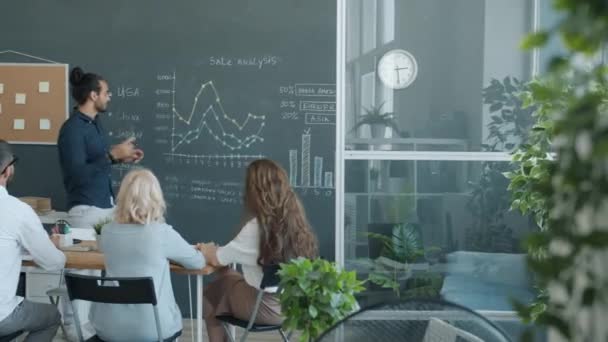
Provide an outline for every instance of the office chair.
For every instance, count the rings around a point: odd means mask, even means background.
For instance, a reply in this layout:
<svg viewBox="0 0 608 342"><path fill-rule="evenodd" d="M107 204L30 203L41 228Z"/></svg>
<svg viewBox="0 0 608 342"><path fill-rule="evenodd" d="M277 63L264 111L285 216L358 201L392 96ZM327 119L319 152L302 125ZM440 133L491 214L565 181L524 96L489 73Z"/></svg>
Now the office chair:
<svg viewBox="0 0 608 342"><path fill-rule="evenodd" d="M84 341L81 329L76 305L74 305L74 300L84 300L98 303L119 304L150 304L153 310L156 323L158 341L162 342L173 341L181 335L181 331L167 339L163 339L162 329L157 306L157 300L153 281L152 277L125 278L89 276L67 273L65 273L65 279L68 295L71 302L75 320L76 327L80 341ZM101 339L96 336L93 340L100 341Z"/></svg>
<svg viewBox="0 0 608 342"><path fill-rule="evenodd" d="M219 315L215 317L221 321L224 328L231 342L237 341L230 330L230 325L237 326L246 330L239 341L244 342L250 332L259 332L274 331L278 330L284 342L288 342L291 335L291 333L287 336L280 325L274 325L256 324L255 322L264 293L264 289L268 288L277 287L277 294L278 292L278 286L280 281L280 277L277 273L280 268L280 265L270 265L266 266L263 266L263 276L255 303L254 308L248 321L239 319L230 315Z"/></svg>
<svg viewBox="0 0 608 342"><path fill-rule="evenodd" d="M449 342L463 341L470 342L509 342L510 340L501 329L487 319L475 312L460 305L442 300L428 299L411 299L378 304L363 309L349 316L336 324L321 335L316 342L337 342L346 341L350 342L367 341Z"/></svg>

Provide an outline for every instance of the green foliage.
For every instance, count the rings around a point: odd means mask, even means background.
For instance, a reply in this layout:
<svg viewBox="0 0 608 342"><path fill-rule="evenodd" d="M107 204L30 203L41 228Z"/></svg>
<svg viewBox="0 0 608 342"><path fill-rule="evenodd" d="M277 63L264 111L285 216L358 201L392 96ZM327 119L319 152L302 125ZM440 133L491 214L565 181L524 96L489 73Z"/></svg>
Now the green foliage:
<svg viewBox="0 0 608 342"><path fill-rule="evenodd" d="M400 292L401 288L400 279L406 276L408 271L407 267L395 267L395 265L384 261L383 257L371 261L371 267L368 279L369 282L386 289L392 289L399 298L401 296Z"/></svg>
<svg viewBox="0 0 608 342"><path fill-rule="evenodd" d="M547 190L551 187L551 170L555 167L555 162L552 156L551 146L555 133L553 117L564 110L566 106L566 101L572 94L572 89L559 80L547 78L531 81L521 95L524 106L535 109L533 115L535 122L525 143L519 146L513 155L512 160L515 170L504 174L511 181L508 188L512 197L511 209L518 210L524 215L532 214L540 230L545 230L548 217L549 196ZM533 249L533 254L538 251Z"/></svg>
<svg viewBox="0 0 608 342"><path fill-rule="evenodd" d="M515 301L513 303L517 313L523 319L524 323L529 323L536 322L542 315L547 309L548 295L547 290L543 288L539 288L537 298L532 304L528 305Z"/></svg>
<svg viewBox="0 0 608 342"><path fill-rule="evenodd" d="M406 290L399 296L403 299L438 298L440 294L440 291L443 285L443 275L430 272L424 272L423 274L417 275L407 280L405 286Z"/></svg>
<svg viewBox="0 0 608 342"><path fill-rule="evenodd" d="M96 223L95 223L93 227L97 235L100 235L103 227L104 226L109 223L112 222L112 218L111 217L107 217L102 219Z"/></svg>
<svg viewBox="0 0 608 342"><path fill-rule="evenodd" d="M356 272L340 270L335 264L322 259L311 260L303 258L298 258L282 264L279 273L281 280L280 285L281 289L280 300L282 312L285 317L283 325L286 330L301 330L300 341L304 342L314 339L327 329L350 313L357 309L358 306L354 295L364 290L363 283L356 279Z"/></svg>
<svg viewBox="0 0 608 342"><path fill-rule="evenodd" d="M558 24L546 32L546 39L535 34L529 36L524 46L541 46L552 36L559 36L569 51L567 55L559 56L552 61L547 81L539 83L532 96L551 107L550 116L553 121L551 128L556 156L555 162L540 167L533 162L524 161L527 176L534 174L537 178L549 179L537 188L540 198L520 200L517 206L521 209L534 210L538 200L545 201L546 212L540 212L541 223L546 229L529 240L535 246L546 252L542 258L530 257L529 264L547 290L548 298L545 310L536 315L536 323L554 328L565 339L572 341L608 341L608 327L605 323L605 317L608 313L608 280L606 276L608 241L608 183L608 126L606 65L594 62L592 58L602 53L602 47L608 43L608 2L601 0L553 0L554 7L563 16ZM516 191L526 184L527 179L517 178Z"/></svg>
<svg viewBox="0 0 608 342"><path fill-rule="evenodd" d="M378 240L382 243L383 247L380 254L392 260L402 263L410 263L423 256L424 252L420 244L420 240L418 234L414 229L412 225L398 224L393 227L391 236L387 236L382 234L372 233L367 233L367 236Z"/></svg>
<svg viewBox="0 0 608 342"><path fill-rule="evenodd" d="M378 124L390 127L399 135L403 136L397 124L394 119L394 113L390 112L384 112L382 108L386 102L382 102L380 105L368 108L364 108L365 113L352 129L354 131L363 125L374 125Z"/></svg>
<svg viewBox="0 0 608 342"><path fill-rule="evenodd" d="M443 277L439 275L426 274L421 276L412 274L410 264L424 260L425 251L421 246L419 234L416 231L414 226L410 224L398 224L393 227L391 236L374 233L367 233L368 237L378 240L382 243L382 249L379 258L369 261L370 271L368 281L381 287L381 288L392 289L398 297L406 296L405 298L416 297L436 297L441 287ZM428 247L427 253L440 253L441 249L437 247ZM403 295L401 291L402 283L407 290ZM440 284L437 285L438 280Z"/></svg>
<svg viewBox="0 0 608 342"><path fill-rule="evenodd" d="M527 91L527 85L522 81L514 77L507 76L501 81L496 79L492 79L489 86L483 89L482 94L484 104L489 106L490 117L491 121L488 125L489 134L487 138L489 143L482 146L485 152L508 151L512 151L522 142L526 140L532 125L532 114L534 108L524 103L521 97L521 93Z"/></svg>
<svg viewBox="0 0 608 342"><path fill-rule="evenodd" d="M549 34L545 31L540 31L532 33L525 37L521 44L522 48L527 49L537 48L546 44L549 38Z"/></svg>
<svg viewBox="0 0 608 342"><path fill-rule="evenodd" d="M471 189L471 197L466 207L473 215L475 219L471 226L467 228L465 241L467 250L489 252L515 252L518 247L511 228L505 224L504 215L508 212L510 205L510 196L507 190L508 180L504 174L512 170L512 166L503 162L487 161L482 164L479 181L470 183ZM534 108L524 103L521 94L527 91L527 84L514 77L506 77L502 80L492 79L490 83L482 92L484 104L489 106L491 120L487 125L489 134L487 139L488 143L481 146L484 152L514 151L523 142L527 140L533 123L532 114Z"/></svg>
<svg viewBox="0 0 608 342"><path fill-rule="evenodd" d="M528 83L525 90L520 95L523 101L523 105L535 109L533 115L535 122L526 142L518 147L512 158L512 164L516 167L513 171L504 173L510 181L508 189L511 194L511 209L520 211L524 215L532 215L542 234L546 233L551 197L551 174L556 166L556 162L552 156L552 143L555 138L555 119L567 108L568 102L574 96L573 89L566 80L557 75L548 75ZM515 303L520 315L526 321L536 321L547 308L548 295L545 288L541 288L536 300L528 306L521 303ZM536 243L540 241L533 236L526 242L530 258L541 259L546 257L546 246Z"/></svg>

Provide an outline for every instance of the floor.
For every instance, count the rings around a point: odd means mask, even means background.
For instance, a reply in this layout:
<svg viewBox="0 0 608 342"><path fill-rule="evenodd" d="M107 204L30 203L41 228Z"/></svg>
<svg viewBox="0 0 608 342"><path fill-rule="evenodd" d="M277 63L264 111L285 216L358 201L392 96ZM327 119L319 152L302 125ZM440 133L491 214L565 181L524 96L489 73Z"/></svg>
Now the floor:
<svg viewBox="0 0 608 342"><path fill-rule="evenodd" d="M252 333L248 336L247 341L252 342L278 342L282 341L280 336L278 332L268 332L266 333ZM180 342L184 342L195 341L192 335L191 327L194 328L194 334L196 334L196 322L188 319L184 319L183 324L184 328L183 333L179 340ZM53 342L66 342L59 328L57 335L53 340ZM207 341L206 331L203 328L203 340ZM242 330L237 329L237 337L240 337ZM297 338L295 336L291 338L291 341L297 341Z"/></svg>

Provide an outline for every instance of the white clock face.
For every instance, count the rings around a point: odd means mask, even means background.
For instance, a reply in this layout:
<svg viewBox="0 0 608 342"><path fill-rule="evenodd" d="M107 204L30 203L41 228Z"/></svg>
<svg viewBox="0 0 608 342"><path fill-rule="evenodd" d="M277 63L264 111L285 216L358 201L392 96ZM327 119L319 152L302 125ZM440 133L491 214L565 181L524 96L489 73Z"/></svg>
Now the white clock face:
<svg viewBox="0 0 608 342"><path fill-rule="evenodd" d="M387 87L394 89L402 89L411 85L416 78L418 70L417 62L412 54L404 50L397 49L399 50L392 50L383 55L378 64L377 72L380 79Z"/></svg>

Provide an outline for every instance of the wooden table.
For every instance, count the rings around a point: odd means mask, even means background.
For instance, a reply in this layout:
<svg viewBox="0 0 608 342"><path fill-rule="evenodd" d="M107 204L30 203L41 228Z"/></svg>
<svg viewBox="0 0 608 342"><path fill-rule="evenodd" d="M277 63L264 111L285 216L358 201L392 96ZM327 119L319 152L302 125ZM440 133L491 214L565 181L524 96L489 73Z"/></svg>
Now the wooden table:
<svg viewBox="0 0 608 342"><path fill-rule="evenodd" d="M85 246L94 249L90 251L71 251L67 250L63 251L66 256L66 263L65 268L70 269L105 270L104 256L103 253L97 250L97 245L96 241L83 241L76 246ZM170 267L171 272L187 275L196 275L196 305L197 317L196 340L199 342L203 341L202 331L203 317L202 307L203 295L203 276L211 274L217 270L211 266L207 266L199 270L190 270L175 264L171 264ZM24 260L21 266L29 266L38 267L32 260Z"/></svg>

